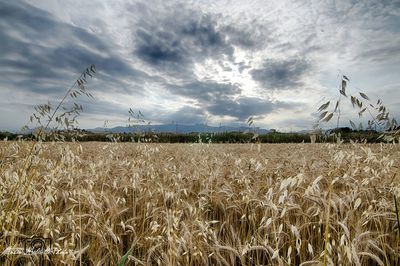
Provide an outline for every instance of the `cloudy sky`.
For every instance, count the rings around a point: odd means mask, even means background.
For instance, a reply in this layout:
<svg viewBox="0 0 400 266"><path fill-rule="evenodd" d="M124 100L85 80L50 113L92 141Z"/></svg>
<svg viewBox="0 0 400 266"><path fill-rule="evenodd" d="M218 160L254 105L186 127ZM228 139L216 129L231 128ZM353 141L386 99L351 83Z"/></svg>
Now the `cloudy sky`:
<svg viewBox="0 0 400 266"><path fill-rule="evenodd" d="M375 102L380 97L396 118L400 117L400 2L379 0L371 1L294 1L279 0L212 1L123 1L21 0L11 1L1 0L0 5L0 129L15 130L27 123L35 105L50 102L55 105L86 65L96 64L98 73L88 86L95 100L81 99L85 111L78 121L81 128L101 127L107 119L111 126L124 125L129 109L141 110L147 120L155 124L176 121L182 124L205 123L212 125L244 125L248 117L253 116L256 125L265 128L275 128L283 131L310 129L318 117L316 111L323 102L337 99L341 72L350 78L348 93L366 92ZM343 119L344 126L352 115L349 108Z"/></svg>

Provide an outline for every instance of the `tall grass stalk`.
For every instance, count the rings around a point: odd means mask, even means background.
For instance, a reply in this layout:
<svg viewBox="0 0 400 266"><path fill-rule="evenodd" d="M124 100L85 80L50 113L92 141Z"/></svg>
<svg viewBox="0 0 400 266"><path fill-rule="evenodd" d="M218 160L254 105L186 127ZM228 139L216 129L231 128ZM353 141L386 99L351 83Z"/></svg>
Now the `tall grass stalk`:
<svg viewBox="0 0 400 266"><path fill-rule="evenodd" d="M13 224L8 224L3 234L3 237L0 243L0 250L4 248L6 242L5 232L10 232L11 228L11 237L9 242L9 246L13 246L15 240L13 232L15 231L17 221L21 206L21 202L15 198L17 188L21 186L24 188L24 195L28 193L33 176L30 173L34 157L40 154L41 146L37 146L42 142L42 136L46 131L54 120L59 110L63 105L68 97L71 96L76 97L76 92L72 91L78 84L82 91L89 97L93 97L90 93L84 92L85 89L84 85L87 75L91 77L95 72L95 66L91 65L90 67L85 69L66 92L63 97L54 110L48 117L48 121L44 126L40 125L37 135L38 137L38 141L32 140L28 153L26 156L22 167L18 169L19 182L10 190L11 199L7 203L3 210L5 212L13 212L16 216L13 220ZM0 228L3 228L4 221L0 219ZM42 116L45 117L45 112ZM17 206L11 206L15 204ZM12 259L11 263L13 263Z"/></svg>

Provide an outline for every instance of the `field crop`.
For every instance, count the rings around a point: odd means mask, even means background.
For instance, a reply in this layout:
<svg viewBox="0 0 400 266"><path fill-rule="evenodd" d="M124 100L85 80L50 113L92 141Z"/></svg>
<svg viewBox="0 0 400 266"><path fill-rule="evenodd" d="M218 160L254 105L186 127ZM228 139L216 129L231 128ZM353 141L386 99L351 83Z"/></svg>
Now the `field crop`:
<svg viewBox="0 0 400 266"><path fill-rule="evenodd" d="M399 231L395 209L394 196L400 197L399 167L400 159L400 144L176 144L104 143L46 143L38 144L42 149L29 160L29 171L25 172L27 155L33 143L23 142L1 142L0 147L0 186L1 264L45 260L45 256L17 255L4 254L3 250L21 245L18 239L35 235L50 238L54 250L62 251L51 255L51 264L84 265L137 265L395 265L400 265Z"/></svg>

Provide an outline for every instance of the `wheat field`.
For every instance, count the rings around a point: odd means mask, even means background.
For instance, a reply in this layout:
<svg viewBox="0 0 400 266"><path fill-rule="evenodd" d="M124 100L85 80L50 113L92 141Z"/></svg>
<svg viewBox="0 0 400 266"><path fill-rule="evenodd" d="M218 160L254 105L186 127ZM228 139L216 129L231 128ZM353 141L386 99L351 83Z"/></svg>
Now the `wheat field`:
<svg viewBox="0 0 400 266"><path fill-rule="evenodd" d="M50 255L2 255L0 263L6 265L44 262L50 265L274 265L400 265L399 254L400 250L394 196L400 197L399 167L400 159L400 144L201 144L87 143L44 143L36 145L37 152L30 160L25 159L33 143L25 141L0 143L0 197L1 251L9 247L21 245L17 240L24 237L39 236L51 238L53 250L63 251Z"/></svg>

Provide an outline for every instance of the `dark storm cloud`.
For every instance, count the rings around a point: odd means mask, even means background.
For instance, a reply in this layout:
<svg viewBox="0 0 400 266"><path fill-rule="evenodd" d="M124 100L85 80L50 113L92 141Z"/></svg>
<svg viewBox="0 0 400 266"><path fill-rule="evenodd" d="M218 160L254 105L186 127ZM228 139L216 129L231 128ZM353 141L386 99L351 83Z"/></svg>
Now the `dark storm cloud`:
<svg viewBox="0 0 400 266"><path fill-rule="evenodd" d="M165 123L169 123L173 120L183 124L193 124L204 123L209 115L222 116L228 116L234 118L233 123L246 121L250 117L260 117L268 115L268 114L281 108L290 109L294 108L298 105L281 102L274 102L253 97L245 97L243 96L236 99L227 97L221 98L217 98L207 103L202 103L197 106L183 106L177 112L157 113L152 113L151 109L146 112L146 117L152 120Z"/></svg>
<svg viewBox="0 0 400 266"><path fill-rule="evenodd" d="M302 80L307 73L311 66L304 60L296 59L289 59L287 60L266 60L261 68L255 69L250 72L254 80L258 81L259 83L267 89L295 89L303 85Z"/></svg>
<svg viewBox="0 0 400 266"><path fill-rule="evenodd" d="M196 121L203 119L206 112L212 115L224 116L224 115L233 117L238 121L244 120L251 116L259 116L266 115L279 108L290 108L294 105L281 102L274 102L254 97L250 97L240 96L241 92L241 88L236 84L227 83L227 84L208 81L202 82L197 81L180 86L169 86L169 91L174 94L194 100L197 102L197 107L184 110L180 115L188 115L188 117L197 117Z"/></svg>
<svg viewBox="0 0 400 266"><path fill-rule="evenodd" d="M279 108L286 108L291 106L281 102L273 102L254 97L239 97L238 99L222 98L216 99L207 109L211 114L216 115L225 115L235 117L237 120L242 121L249 118L251 116L262 116L266 115Z"/></svg>
<svg viewBox="0 0 400 266"><path fill-rule="evenodd" d="M50 93L59 94L64 87L55 85L56 81L61 84L65 81L71 82L83 69L91 64L95 64L101 71L110 77L102 76L104 84L97 89L105 91L107 86L114 87L121 87L121 82L113 80L111 76L127 77L139 79L150 78L144 72L134 69L112 52L112 48L104 40L85 30L58 21L49 13L22 2L1 3L0 10L0 25L3 29L0 33L0 51L4 51L0 55L0 75L9 77L1 81L2 85L15 87L23 91L29 91L37 93Z"/></svg>
<svg viewBox="0 0 400 266"><path fill-rule="evenodd" d="M174 121L180 124L199 124L204 122L206 118L206 115L205 110L197 107L186 106L182 106L178 111L164 114L160 116L160 114L153 114L155 115L153 119L159 121L163 123L170 123Z"/></svg>
<svg viewBox="0 0 400 266"><path fill-rule="evenodd" d="M69 39L72 41L78 41L89 44L94 48L101 51L108 51L107 45L95 36L80 28L75 27L56 21L51 14L21 1L11 1L8 3L3 3L0 7L1 24L11 27L17 32L22 33L25 38L38 42L45 41L55 41L58 39Z"/></svg>
<svg viewBox="0 0 400 266"><path fill-rule="evenodd" d="M140 8L145 17L139 20L137 24L137 28L134 33L135 39L135 46L134 55L150 65L181 77L185 75L192 75L193 68L193 64L197 62L203 62L206 58L211 58L215 59L222 58L233 61L234 46L249 48L260 47L260 39L266 39L260 27L255 30L251 28L243 28L242 26L230 25L226 26L219 23L220 17L181 7L167 12L156 13L159 11L148 12L148 7L140 5Z"/></svg>
<svg viewBox="0 0 400 266"><path fill-rule="evenodd" d="M234 50L233 46L226 41L226 36L216 28L216 22L209 16L196 12L183 10L184 12L175 13L165 17L154 20L143 21L135 32L136 42L134 54L143 61L160 69L178 74L183 72L186 75L191 75L193 63L203 60L210 57L215 58L225 55L231 58Z"/></svg>
<svg viewBox="0 0 400 266"><path fill-rule="evenodd" d="M219 98L225 97L229 97L240 94L241 90L238 85L221 83L210 81L194 81L181 85L169 85L168 88L170 92L177 95L182 96L196 100L197 100L201 103L204 103L217 100Z"/></svg>
<svg viewBox="0 0 400 266"><path fill-rule="evenodd" d="M251 31L251 28L245 28L235 25L219 25L221 17L207 15L195 10L184 8L178 8L179 12L172 10L162 13L148 11L149 7L140 5L141 12L147 19L141 19L135 32L136 40L134 54L149 65L170 75L181 80L181 84L169 84L164 87L174 95L188 99L196 103L194 108L185 108L174 114L168 114L175 117L179 114L179 120L183 120L190 122L202 120L206 114L217 115L228 115L238 120L245 119L252 115L262 115L271 112L277 105L261 99L240 96L242 91L238 84L226 83L219 81L200 81L194 74L194 63L202 63L209 58L216 60L223 70L228 71L232 70L223 60L234 61L233 56L235 45L244 49L254 49L260 46L259 39L266 39L261 27L257 27L257 30ZM240 66L240 71L251 67L242 62ZM188 117L191 119L184 119L183 115Z"/></svg>

